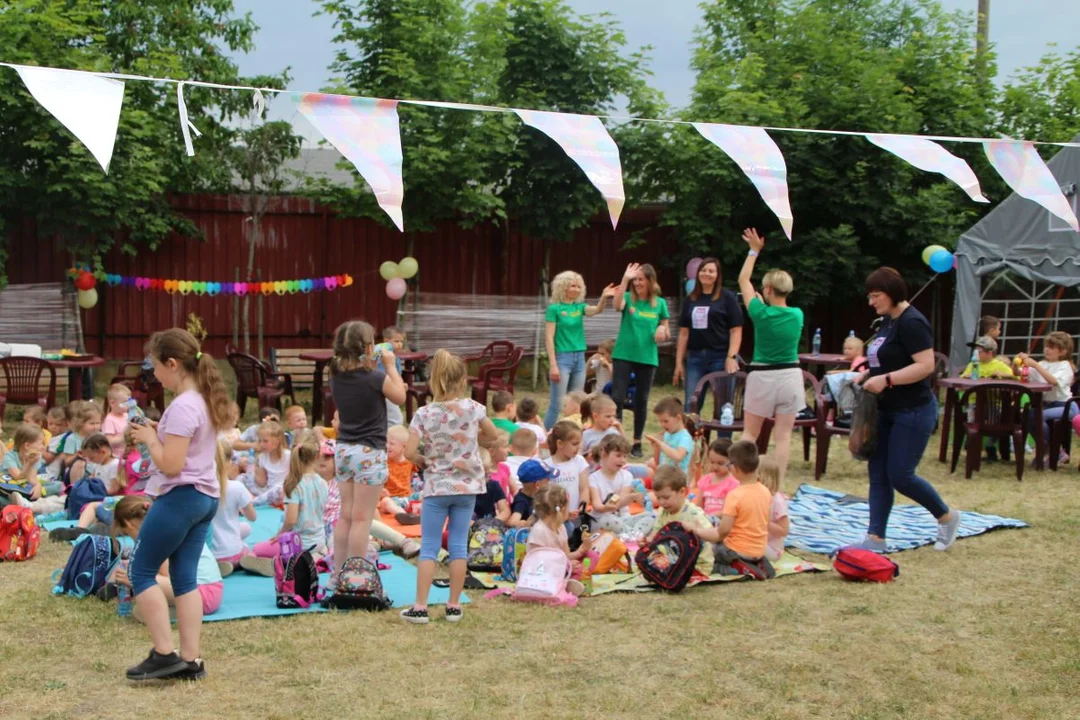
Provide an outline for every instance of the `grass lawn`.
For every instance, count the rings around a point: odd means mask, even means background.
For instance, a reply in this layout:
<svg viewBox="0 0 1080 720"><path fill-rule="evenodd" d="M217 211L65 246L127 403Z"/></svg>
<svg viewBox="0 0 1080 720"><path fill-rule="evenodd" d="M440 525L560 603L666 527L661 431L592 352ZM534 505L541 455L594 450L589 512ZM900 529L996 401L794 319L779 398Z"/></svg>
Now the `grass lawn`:
<svg viewBox="0 0 1080 720"><path fill-rule="evenodd" d="M987 466L973 481L949 474L930 452L920 468L954 507L1022 518L1033 526L959 541L947 554L927 548L895 555L903 574L893 585L848 584L833 573L697 588L677 596L615 594L584 600L577 609L552 609L483 599L476 591L460 625L406 626L394 613L303 616L215 623L203 627L203 650L210 676L202 683L151 688L128 686L122 670L144 658L150 643L141 625L117 620L114 604L49 596L49 575L64 564L69 547L45 543L33 562L0 565L0 718L228 717L281 718L373 717L436 718L496 717L845 718L1080 718L1080 576L1067 553L1080 547L1080 476L1072 466L1057 473L1027 471L1021 485L1009 465ZM824 487L866 495L866 467L849 459L843 442L835 443ZM800 483L812 481L812 466L796 455L784 489L791 495ZM6 424L9 435L17 418L9 413Z"/></svg>

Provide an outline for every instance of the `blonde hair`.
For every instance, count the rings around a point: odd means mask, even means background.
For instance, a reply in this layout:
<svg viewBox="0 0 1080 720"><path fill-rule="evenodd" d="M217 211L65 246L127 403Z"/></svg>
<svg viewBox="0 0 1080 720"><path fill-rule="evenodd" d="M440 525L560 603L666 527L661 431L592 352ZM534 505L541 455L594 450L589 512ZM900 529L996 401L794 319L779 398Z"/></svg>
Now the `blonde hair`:
<svg viewBox="0 0 1080 720"><path fill-rule="evenodd" d="M430 364L430 370L429 387L432 393L434 401L441 402L457 399L465 396L468 380L467 366L458 356L452 354L444 349L440 349L435 354Z"/></svg>
<svg viewBox="0 0 1080 720"><path fill-rule="evenodd" d="M566 490L560 485L551 483L537 492L533 499L535 512L540 519L545 519L554 515L567 507L569 498Z"/></svg>
<svg viewBox="0 0 1080 720"><path fill-rule="evenodd" d="M393 425L387 431L387 439L393 439L403 444L407 444L409 440L409 429L403 425Z"/></svg>
<svg viewBox="0 0 1080 720"><path fill-rule="evenodd" d="M762 280L763 286L772 288L773 294L779 297L787 297L793 290L793 280L790 274L784 270L774 269L766 273Z"/></svg>
<svg viewBox="0 0 1080 720"><path fill-rule="evenodd" d="M510 437L510 447L514 454L520 456L526 456L530 457L535 454L539 441L535 433L531 430L527 428L519 428Z"/></svg>
<svg viewBox="0 0 1080 720"><path fill-rule="evenodd" d="M358 320L344 322L335 330L333 344L334 356L331 361L331 375L354 370L372 371L375 367L375 361L371 354L375 341L375 330L369 323Z"/></svg>
<svg viewBox="0 0 1080 720"><path fill-rule="evenodd" d="M845 347L850 344L857 344L861 352L865 348L865 344L863 340L852 335L844 339L843 345Z"/></svg>
<svg viewBox="0 0 1080 720"><path fill-rule="evenodd" d="M107 394L108 400L113 401L122 402L126 401L132 397L131 389L122 384L114 383L109 388Z"/></svg>
<svg viewBox="0 0 1080 720"><path fill-rule="evenodd" d="M13 444L13 449L17 452L27 445L43 439L44 435L42 429L38 426L31 423L20 423L15 430L12 442Z"/></svg>
<svg viewBox="0 0 1080 720"><path fill-rule="evenodd" d="M565 396L564 405L564 409L566 406L566 401L572 401L578 405L578 412L581 412L581 409L585 402L588 401L590 396L586 393L582 391L571 391Z"/></svg>
<svg viewBox="0 0 1080 720"><path fill-rule="evenodd" d="M302 431L296 438L291 452L290 465L283 487L284 495L290 497L306 474L310 471L318 459L320 451L320 445L313 431Z"/></svg>
<svg viewBox="0 0 1080 720"><path fill-rule="evenodd" d="M1048 346L1062 351L1065 355L1065 360L1069 362L1075 373L1076 367L1074 360L1074 343L1072 337L1067 333L1060 331L1053 331L1046 336L1043 343Z"/></svg>
<svg viewBox="0 0 1080 720"><path fill-rule="evenodd" d="M761 457L759 463L757 471L759 481L769 490L771 494L776 494L780 488L780 468L778 463L773 459L769 457Z"/></svg>
<svg viewBox="0 0 1080 720"><path fill-rule="evenodd" d="M121 498L113 509L113 519L111 527L112 536L124 535L132 522L142 520L146 517L152 501L149 497L142 495L129 495Z"/></svg>
<svg viewBox="0 0 1080 720"><path fill-rule="evenodd" d="M279 439L280 443L279 449L285 450L285 434L284 427L278 421L265 421L259 425L257 432L259 436L265 434L271 437L275 437Z"/></svg>
<svg viewBox="0 0 1080 720"><path fill-rule="evenodd" d="M291 415L292 416L298 414L304 415L306 419L306 411L304 407L299 405L292 405L285 409L284 417L287 421Z"/></svg>
<svg viewBox="0 0 1080 720"><path fill-rule="evenodd" d="M224 502L226 497L229 478L229 470L230 460L233 451L230 445L223 440L219 440L216 444L215 463L215 467L219 483L219 502Z"/></svg>
<svg viewBox="0 0 1080 720"><path fill-rule="evenodd" d="M231 401L226 389L224 380L212 356L201 351L199 343L191 333L184 329L173 328L152 334L149 343L149 354L162 364L171 359L195 380L197 389L203 397L211 424L215 431L225 426Z"/></svg>
<svg viewBox="0 0 1080 720"><path fill-rule="evenodd" d="M567 302L565 298L565 293L568 286L575 281L581 286L581 293L577 301L583 302L586 295L586 286L583 278L578 272L567 270L557 274L551 284L551 304L563 304Z"/></svg>
<svg viewBox="0 0 1080 720"><path fill-rule="evenodd" d="M493 461L489 451L485 448L480 447L478 453L479 457L480 457L485 475L489 477L493 473L495 469Z"/></svg>
<svg viewBox="0 0 1080 720"><path fill-rule="evenodd" d="M77 434L81 435L81 431L88 422L96 415L101 419L103 414L100 408L94 403L87 401L78 401L78 404L73 403L71 426L74 431L75 429Z"/></svg>

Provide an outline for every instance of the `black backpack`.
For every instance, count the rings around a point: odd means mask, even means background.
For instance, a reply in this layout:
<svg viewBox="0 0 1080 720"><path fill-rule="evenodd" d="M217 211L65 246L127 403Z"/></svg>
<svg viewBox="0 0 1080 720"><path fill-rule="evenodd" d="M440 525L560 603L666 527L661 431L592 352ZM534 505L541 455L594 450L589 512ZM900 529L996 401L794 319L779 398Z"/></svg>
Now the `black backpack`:
<svg viewBox="0 0 1080 720"><path fill-rule="evenodd" d="M276 602L277 608L288 609L307 608L322 599L319 588L319 574L311 552L306 550L288 558L284 563L279 555L275 560L275 582Z"/></svg>
<svg viewBox="0 0 1080 720"><path fill-rule="evenodd" d="M646 580L664 590L671 592L679 592L684 589L692 576L701 548L701 541L697 536L689 532L680 522L671 522L661 528L654 538L640 548L634 558L638 570Z"/></svg>

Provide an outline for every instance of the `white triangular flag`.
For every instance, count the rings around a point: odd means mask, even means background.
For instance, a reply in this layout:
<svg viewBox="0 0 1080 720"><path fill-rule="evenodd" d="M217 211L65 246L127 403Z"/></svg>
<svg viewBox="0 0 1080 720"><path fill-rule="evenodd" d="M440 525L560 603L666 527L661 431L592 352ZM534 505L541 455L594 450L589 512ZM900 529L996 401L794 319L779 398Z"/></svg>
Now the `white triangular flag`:
<svg viewBox="0 0 1080 720"><path fill-rule="evenodd" d="M897 156L920 170L939 173L960 187L974 201L984 203L990 202L982 194L978 178L967 163L935 142L925 138L913 136L888 134L866 134L865 137L873 144Z"/></svg>
<svg viewBox="0 0 1080 720"><path fill-rule="evenodd" d="M1032 142L1001 140L984 142L984 151L989 161L1002 178L1018 195L1037 203L1064 221L1076 232L1080 232L1080 224L1068 200L1061 191L1060 184L1039 154Z"/></svg>
<svg viewBox="0 0 1080 720"><path fill-rule="evenodd" d="M14 66L33 97L84 144L107 173L111 162L124 94L124 82L86 72L26 66Z"/></svg>

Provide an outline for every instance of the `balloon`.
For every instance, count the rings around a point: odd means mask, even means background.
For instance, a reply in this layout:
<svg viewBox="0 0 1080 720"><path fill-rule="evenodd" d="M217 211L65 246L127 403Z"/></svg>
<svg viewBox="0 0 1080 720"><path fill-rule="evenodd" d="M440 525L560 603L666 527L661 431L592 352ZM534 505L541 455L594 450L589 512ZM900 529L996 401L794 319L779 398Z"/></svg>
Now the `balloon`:
<svg viewBox="0 0 1080 720"><path fill-rule="evenodd" d="M405 280L401 278L393 278L387 282L386 289L386 293L389 298L393 300L399 300L406 294L407 288Z"/></svg>
<svg viewBox="0 0 1080 720"><path fill-rule="evenodd" d="M77 300L80 307L84 309L91 309L98 303L98 295L96 289L90 288L91 289L79 290L78 293Z"/></svg>
<svg viewBox="0 0 1080 720"><path fill-rule="evenodd" d="M402 259L398 265L397 270L397 277L404 279L409 279L415 276L418 271L418 263L416 259L410 256Z"/></svg>
<svg viewBox="0 0 1080 720"><path fill-rule="evenodd" d="M391 261L387 261L382 263L379 269L380 276L385 280L389 281L398 275L399 269L397 264Z"/></svg>
<svg viewBox="0 0 1080 720"><path fill-rule="evenodd" d="M89 290L94 288L96 284L96 278L90 272L82 272L75 278L74 283L75 287L79 290Z"/></svg>
<svg viewBox="0 0 1080 720"><path fill-rule="evenodd" d="M944 248L931 255L929 263L931 269L938 274L947 272L953 268L953 254Z"/></svg>
<svg viewBox="0 0 1080 720"><path fill-rule="evenodd" d="M946 250L943 246L937 245L928 245L922 252L922 260L926 265L930 265L930 261L932 256L939 251Z"/></svg>
<svg viewBox="0 0 1080 720"><path fill-rule="evenodd" d="M693 292L695 286L696 280L690 279L686 281L685 286L687 296Z"/></svg>
<svg viewBox="0 0 1080 720"><path fill-rule="evenodd" d="M699 257L695 257L688 261L686 268L686 275L687 279L692 280L696 279L696 276L703 259Z"/></svg>

